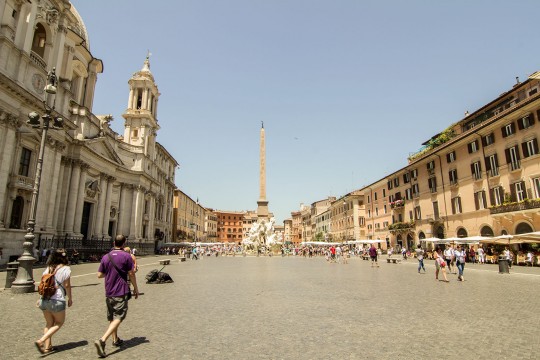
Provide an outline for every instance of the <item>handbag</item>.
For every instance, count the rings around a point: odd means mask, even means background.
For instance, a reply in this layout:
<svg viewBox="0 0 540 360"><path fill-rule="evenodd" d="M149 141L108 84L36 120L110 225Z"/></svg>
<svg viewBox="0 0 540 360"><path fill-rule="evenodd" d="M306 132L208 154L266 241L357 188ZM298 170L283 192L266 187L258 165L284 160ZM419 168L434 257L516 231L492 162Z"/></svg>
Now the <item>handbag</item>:
<svg viewBox="0 0 540 360"><path fill-rule="evenodd" d="M124 279L124 278L121 271L114 262L111 255L110 256L110 252L107 254L110 262L113 266L117 272L120 276L120 278L126 282L129 291L126 296L127 296L126 300L130 300L132 296L130 287L128 281Z"/></svg>

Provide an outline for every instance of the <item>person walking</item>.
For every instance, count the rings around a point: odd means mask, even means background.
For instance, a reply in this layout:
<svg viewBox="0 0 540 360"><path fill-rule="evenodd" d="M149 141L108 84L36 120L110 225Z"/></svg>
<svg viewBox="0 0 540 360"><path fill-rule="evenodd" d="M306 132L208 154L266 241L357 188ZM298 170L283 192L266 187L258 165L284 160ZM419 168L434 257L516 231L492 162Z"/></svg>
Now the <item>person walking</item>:
<svg viewBox="0 0 540 360"><path fill-rule="evenodd" d="M466 252L462 247L461 245L458 245L454 253L454 256L456 260L456 265L458 269L458 281L464 281L463 274L465 265L466 257Z"/></svg>
<svg viewBox="0 0 540 360"><path fill-rule="evenodd" d="M478 256L478 260L480 264L484 264L485 262L485 254L484 250L482 246L479 246L477 250Z"/></svg>
<svg viewBox="0 0 540 360"><path fill-rule="evenodd" d="M371 267L375 267L373 266L379 267L378 260L378 254L377 249L376 249L374 244L373 243L369 249L369 254L372 262L371 263Z"/></svg>
<svg viewBox="0 0 540 360"><path fill-rule="evenodd" d="M418 273L420 274L421 269L423 269L425 274L426 272L424 265L424 253L425 253L420 244L418 244L416 251L415 249L417 259L419 264L418 265Z"/></svg>
<svg viewBox="0 0 540 360"><path fill-rule="evenodd" d="M71 307L73 302L70 282L71 270L68 264L67 252L63 249L59 249L51 253L47 261L47 267L42 275L49 274L54 274L56 291L51 297L39 299L36 305L42 310L46 323L42 337L34 343L38 351L42 354L46 354L55 351L51 340L53 335L61 328L65 321L66 311L66 306Z"/></svg>
<svg viewBox="0 0 540 360"><path fill-rule="evenodd" d="M442 252L440 248L437 248L435 253L434 251L435 267L436 269L435 274L436 280L439 280L439 272L443 272L442 273L444 280L440 280L448 283L450 281L447 279L446 272L446 265L447 263L443 257L443 256Z"/></svg>
<svg viewBox="0 0 540 360"><path fill-rule="evenodd" d="M444 259L446 262L447 267L449 272L452 273L452 265L454 253L454 251L451 245L447 245L447 246L444 251Z"/></svg>
<svg viewBox="0 0 540 360"><path fill-rule="evenodd" d="M107 318L109 325L102 337L95 341L98 356L102 357L106 357L105 347L107 339L112 336L113 346L119 347L124 342L118 336L118 328L127 315L128 309L128 302L131 297L128 281L128 276L134 288L133 293L134 298L138 299L138 288L134 268L133 260L130 254L124 251L124 247L126 240L125 235L118 235L115 239L114 244L114 248L106 255L102 257L98 272L98 278L105 278L105 291L107 310Z"/></svg>

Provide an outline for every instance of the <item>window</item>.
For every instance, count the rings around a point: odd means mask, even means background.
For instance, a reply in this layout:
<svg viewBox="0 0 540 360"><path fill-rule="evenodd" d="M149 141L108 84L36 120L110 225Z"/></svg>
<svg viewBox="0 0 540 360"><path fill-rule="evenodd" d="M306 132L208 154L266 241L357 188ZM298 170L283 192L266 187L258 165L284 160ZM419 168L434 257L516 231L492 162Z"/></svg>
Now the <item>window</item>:
<svg viewBox="0 0 540 360"><path fill-rule="evenodd" d="M504 197L504 191L502 187L498 186L491 189L490 190L490 197L491 205L494 206L498 206L502 205Z"/></svg>
<svg viewBox="0 0 540 360"><path fill-rule="evenodd" d="M505 138L515 133L515 125L512 121L512 123L510 123L501 128L503 138Z"/></svg>
<svg viewBox="0 0 540 360"><path fill-rule="evenodd" d="M513 184L511 191L511 196L513 200L518 202L522 201L526 198L527 198L526 194L525 183L522 181Z"/></svg>
<svg viewBox="0 0 540 360"><path fill-rule="evenodd" d="M387 205L384 205L384 214L387 214Z"/></svg>
<svg viewBox="0 0 540 360"><path fill-rule="evenodd" d="M411 172L411 177L412 179L416 179L418 175L417 169L413 169Z"/></svg>
<svg viewBox="0 0 540 360"><path fill-rule="evenodd" d="M452 198L452 212L453 214L457 214L462 213L461 202L461 200L459 196L457 197Z"/></svg>
<svg viewBox="0 0 540 360"><path fill-rule="evenodd" d="M405 199L408 200L412 200L412 190L413 189L409 188L405 190Z"/></svg>
<svg viewBox="0 0 540 360"><path fill-rule="evenodd" d="M450 184L453 185L457 184L458 180L457 174L457 170L455 169L453 169L449 171L449 176Z"/></svg>
<svg viewBox="0 0 540 360"><path fill-rule="evenodd" d="M382 194L383 198L386 197L386 189L382 189Z"/></svg>
<svg viewBox="0 0 540 360"><path fill-rule="evenodd" d="M456 160L456 156L455 151L451 151L453 152L448 153L446 157L447 157L447 163L451 163L455 161Z"/></svg>
<svg viewBox="0 0 540 360"><path fill-rule="evenodd" d="M479 150L478 141L479 140L476 140L468 144L468 153L474 153L478 151Z"/></svg>
<svg viewBox="0 0 540 360"><path fill-rule="evenodd" d="M390 191L393 187L393 185L392 180L389 180L387 184L388 191L389 189Z"/></svg>
<svg viewBox="0 0 540 360"><path fill-rule="evenodd" d="M403 182L406 184L410 182L410 173L408 172L406 173L404 173L403 176Z"/></svg>
<svg viewBox="0 0 540 360"><path fill-rule="evenodd" d="M378 207L376 207L375 210L375 216L378 216L379 215L378 211Z"/></svg>
<svg viewBox="0 0 540 360"><path fill-rule="evenodd" d="M366 217L371 218L371 211L372 210L368 209L368 216Z"/></svg>
<svg viewBox="0 0 540 360"><path fill-rule="evenodd" d="M376 201L378 199L377 196L377 192L375 192L374 195L374 200Z"/></svg>
<svg viewBox="0 0 540 360"><path fill-rule="evenodd" d="M31 155L31 150L28 149L23 147L21 153L20 163L18 175L28 177L29 175L29 171Z"/></svg>
<svg viewBox="0 0 540 360"><path fill-rule="evenodd" d="M397 178L394 178L394 187L398 187L399 185L399 177L395 177Z"/></svg>
<svg viewBox="0 0 540 360"><path fill-rule="evenodd" d="M477 180L481 179L482 177L481 163L478 161L471 164L471 171L474 179Z"/></svg>
<svg viewBox="0 0 540 360"><path fill-rule="evenodd" d="M132 136L133 138L137 138L138 136L138 130L136 129L135 128L132 132Z"/></svg>
<svg viewBox="0 0 540 360"><path fill-rule="evenodd" d="M437 186L436 177L433 177L428 179L428 186L430 190L431 193L435 193L437 190Z"/></svg>
<svg viewBox="0 0 540 360"><path fill-rule="evenodd" d="M540 177L538 177L531 180L533 181L533 185L535 198L540 198Z"/></svg>
<svg viewBox="0 0 540 360"><path fill-rule="evenodd" d="M475 198L475 206L476 210L480 210L488 208L487 207L487 205L485 191L482 190L482 191L477 192L474 194Z"/></svg>
<svg viewBox="0 0 540 360"><path fill-rule="evenodd" d="M487 170L490 177L498 176L499 175L498 166L498 161L497 154L494 154L489 156L485 157L485 161L486 169Z"/></svg>
<svg viewBox="0 0 540 360"><path fill-rule="evenodd" d="M521 131L522 130L526 129L534 125L534 119L533 114L527 114L529 115L525 116L518 120L518 127Z"/></svg>
<svg viewBox="0 0 540 360"><path fill-rule="evenodd" d="M409 220L412 221L414 220L414 217L412 209L410 212L409 210Z"/></svg>
<svg viewBox="0 0 540 360"><path fill-rule="evenodd" d="M495 134L491 133L482 138L482 143L484 147L487 146L494 144L495 140L494 135Z"/></svg>
<svg viewBox="0 0 540 360"><path fill-rule="evenodd" d="M515 170L520 169L520 159L519 150L517 146L515 146L505 150L506 159L507 163L509 166L511 171Z"/></svg>
<svg viewBox="0 0 540 360"><path fill-rule="evenodd" d="M371 201L370 202L370 197L368 194L367 199L367 200L368 205Z"/></svg>
<svg viewBox="0 0 540 360"><path fill-rule="evenodd" d="M414 196L415 198L420 196L419 187L419 185L417 184L413 184L412 190L413 194L413 198Z"/></svg>
<svg viewBox="0 0 540 360"><path fill-rule="evenodd" d="M421 210L420 206L416 206L415 209L415 214L414 212L415 217L415 220L421 220Z"/></svg>
<svg viewBox="0 0 540 360"><path fill-rule="evenodd" d="M438 201L435 201L432 203L433 207L434 220L440 219L439 218L439 212Z"/></svg>
<svg viewBox="0 0 540 360"><path fill-rule="evenodd" d="M33 52L38 55L43 59L45 54L46 32L46 31L42 24L38 23L35 27L35 30L32 45L32 52Z"/></svg>
<svg viewBox="0 0 540 360"><path fill-rule="evenodd" d="M526 142L522 143L522 147L523 153L524 158L535 155L539 153L538 148L538 143L536 138L533 139Z"/></svg>

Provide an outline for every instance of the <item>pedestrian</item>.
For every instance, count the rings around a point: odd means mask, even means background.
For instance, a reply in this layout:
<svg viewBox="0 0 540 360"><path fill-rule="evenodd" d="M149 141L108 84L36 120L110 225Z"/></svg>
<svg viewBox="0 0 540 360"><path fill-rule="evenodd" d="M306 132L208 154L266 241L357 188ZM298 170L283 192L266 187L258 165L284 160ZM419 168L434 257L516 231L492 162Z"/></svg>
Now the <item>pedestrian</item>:
<svg viewBox="0 0 540 360"><path fill-rule="evenodd" d="M138 288L131 255L123 250L126 240L125 235L119 235L115 238L114 245L114 249L110 251L107 255L103 256L98 271L98 278L105 278L105 291L107 310L107 318L110 324L102 337L95 341L97 352L100 357L106 357L105 347L107 339L112 336L113 346L120 347L123 342L118 335L118 329L123 320L125 319L128 311L128 302L131 297L131 294L127 280L128 276L134 288L133 293L134 298L138 299Z"/></svg>
<svg viewBox="0 0 540 360"><path fill-rule="evenodd" d="M470 246L469 251L469 256L470 262L474 264L476 261L476 253L473 246Z"/></svg>
<svg viewBox="0 0 540 360"><path fill-rule="evenodd" d="M446 275L446 269L447 263L443 256L442 252L440 248L437 248L435 252L434 251L435 266L436 270L435 274L436 280L439 280L439 272L441 272L444 278L443 282L449 282Z"/></svg>
<svg viewBox="0 0 540 360"><path fill-rule="evenodd" d="M36 305L42 310L46 323L42 336L39 340L35 341L35 345L41 354L52 353L55 349L52 345L52 336L61 328L65 321L66 311L66 295L67 297L67 306L72 307L72 295L70 283L71 270L68 264L67 252L63 249L58 249L52 253L47 262L47 267L42 275L49 274L54 274L56 291L51 297L39 299Z"/></svg>
<svg viewBox="0 0 540 360"><path fill-rule="evenodd" d="M375 267L373 266L379 267L378 260L378 254L377 249L376 249L374 244L373 243L369 249L369 253L371 260L371 267Z"/></svg>
<svg viewBox="0 0 540 360"><path fill-rule="evenodd" d="M447 245L444 251L444 259L446 262L447 267L449 272L452 273L452 265L454 253L454 251L451 245Z"/></svg>
<svg viewBox="0 0 540 360"><path fill-rule="evenodd" d="M477 251L478 255L478 260L480 264L484 264L485 262L485 254L484 250L482 246L480 246Z"/></svg>
<svg viewBox="0 0 540 360"><path fill-rule="evenodd" d="M342 252L342 248L339 246L337 246L336 249L336 262L339 263L341 262Z"/></svg>
<svg viewBox="0 0 540 360"><path fill-rule="evenodd" d="M73 248L72 253L72 263L76 265L79 263L79 255L80 255L77 249L75 248Z"/></svg>
<svg viewBox="0 0 540 360"><path fill-rule="evenodd" d="M48 250L45 246L42 250L41 255L41 262L44 264L46 264L48 255Z"/></svg>
<svg viewBox="0 0 540 360"><path fill-rule="evenodd" d="M416 254L419 265L418 266L418 273L420 273L421 269L423 269L425 274L426 271L424 265L424 253L425 253L420 244L419 243L416 250Z"/></svg>
<svg viewBox="0 0 540 360"><path fill-rule="evenodd" d="M463 274L465 265L466 253L464 249L463 250L461 245L458 245L454 253L454 256L456 260L456 265L458 269L459 274L458 275L458 281L464 281Z"/></svg>

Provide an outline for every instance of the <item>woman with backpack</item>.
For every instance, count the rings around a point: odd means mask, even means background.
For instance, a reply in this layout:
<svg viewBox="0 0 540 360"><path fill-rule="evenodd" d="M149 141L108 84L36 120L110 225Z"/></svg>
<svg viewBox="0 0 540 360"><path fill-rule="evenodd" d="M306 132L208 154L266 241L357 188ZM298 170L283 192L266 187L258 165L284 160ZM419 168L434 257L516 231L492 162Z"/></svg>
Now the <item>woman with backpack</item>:
<svg viewBox="0 0 540 360"><path fill-rule="evenodd" d="M46 354L55 350L51 343L51 338L61 327L65 320L65 315L66 305L71 308L72 304L72 296L70 282L71 270L67 263L69 263L65 249L58 249L52 252L47 262L47 267L43 273L42 279L39 286L39 291L41 297L36 304L43 312L46 323L42 336L39 340L35 341L35 345L38 351L42 354ZM54 276L45 276L51 274Z"/></svg>

